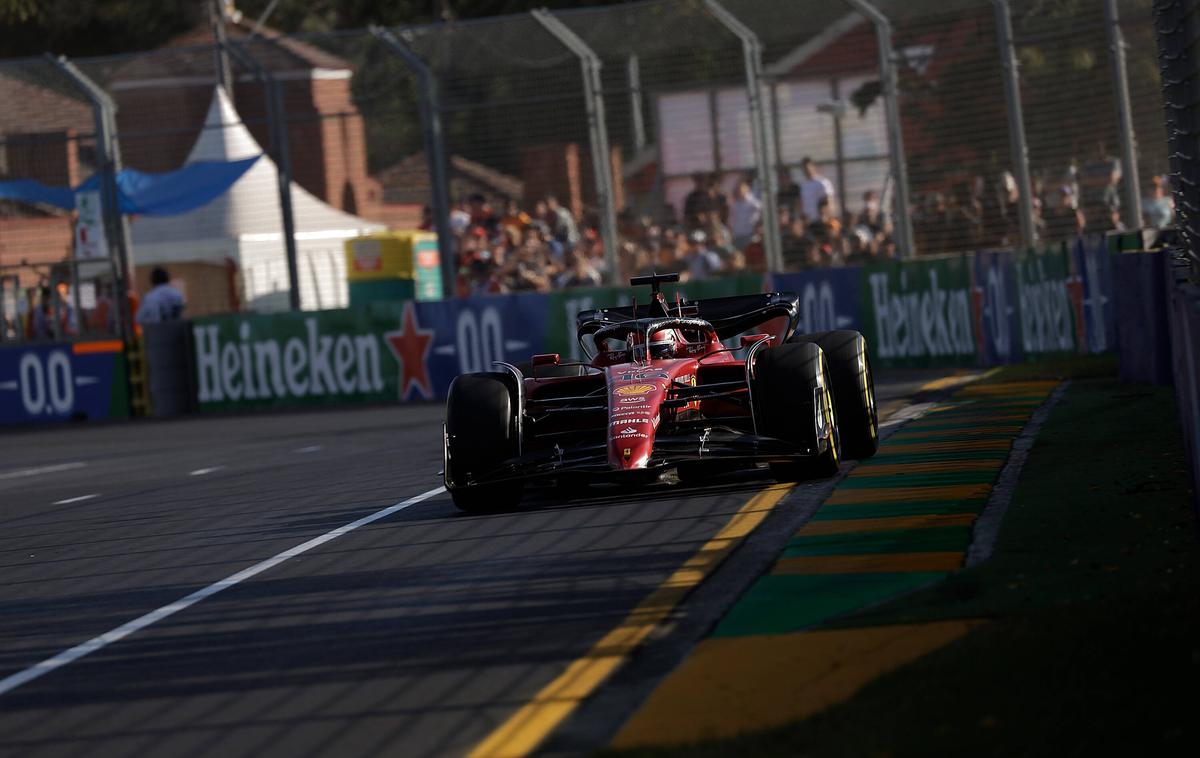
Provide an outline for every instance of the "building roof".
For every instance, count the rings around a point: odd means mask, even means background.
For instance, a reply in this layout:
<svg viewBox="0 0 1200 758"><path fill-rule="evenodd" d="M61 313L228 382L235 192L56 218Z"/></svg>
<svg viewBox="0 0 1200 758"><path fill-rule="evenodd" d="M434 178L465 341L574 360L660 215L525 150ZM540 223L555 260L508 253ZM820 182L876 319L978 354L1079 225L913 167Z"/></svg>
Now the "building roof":
<svg viewBox="0 0 1200 758"><path fill-rule="evenodd" d="M89 103L80 95L70 91L67 83L58 81L55 75L26 68L7 67L0 70L0 118L0 137L12 134L41 134L71 130L88 135L94 130L93 110Z"/></svg>
<svg viewBox="0 0 1200 758"><path fill-rule="evenodd" d="M156 50L102 61L88 70L104 85L112 89L126 89L141 86L165 86L173 82L215 84L216 69L214 53L215 41L211 25L205 22L184 33L173 38ZM291 79L303 77L349 77L354 68L350 62L301 39L285 36L273 29L263 27L252 37L249 24L226 19L226 33L228 39L239 44L263 68L281 79ZM235 77L252 77L252 73L239 66L236 57L230 56L230 62Z"/></svg>

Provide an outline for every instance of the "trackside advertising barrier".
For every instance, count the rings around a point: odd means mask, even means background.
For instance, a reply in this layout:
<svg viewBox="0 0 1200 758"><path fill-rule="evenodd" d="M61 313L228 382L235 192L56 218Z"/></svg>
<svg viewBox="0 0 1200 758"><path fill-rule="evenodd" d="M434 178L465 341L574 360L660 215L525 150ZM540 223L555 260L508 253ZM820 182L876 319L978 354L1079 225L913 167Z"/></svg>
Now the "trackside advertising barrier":
<svg viewBox="0 0 1200 758"><path fill-rule="evenodd" d="M1171 283L1168 304L1175 390L1185 450L1191 468L1193 483L1193 500L1196 510L1200 514L1200 287L1181 281Z"/></svg>
<svg viewBox="0 0 1200 758"><path fill-rule="evenodd" d="M878 365L907 366L951 365L975 362L977 349L971 303L971 280L968 256L961 255L927 260L874 264L863 267L860 311L862 315L861 330L873 350L872 359Z"/></svg>
<svg viewBox="0 0 1200 758"><path fill-rule="evenodd" d="M322 405L427 400L444 396L451 380L459 373L490 370L493 361L523 361L544 344L548 298L543 295L512 295L443 302L381 302L344 310L254 315L235 315L198 319L192 322L198 408L203 411L232 410L303 405Z"/></svg>
<svg viewBox="0 0 1200 758"><path fill-rule="evenodd" d="M124 347L120 341L101 341L0 347L0 425L124 418L130 414Z"/></svg>
<svg viewBox="0 0 1200 758"><path fill-rule="evenodd" d="M646 289L604 287L542 294L521 294L439 302L378 302L343 310L200 318L192 322L198 408L204 412L288 406L430 400L444 398L451 380L460 373L491 369L492 361L523 362L536 352L554 352L567 360L580 358L575 338L575 314L584 309L629 303L631 297L648 298ZM1111 264L1102 237L1088 244L1057 246L1025 256L999 251L766 276L751 274L666 288L669 302L677 289L693 299L775 290L794 291L800 296L800 332L856 327L866 334L877 366L999 365L1041 355L1108 350L1112 347Z"/></svg>

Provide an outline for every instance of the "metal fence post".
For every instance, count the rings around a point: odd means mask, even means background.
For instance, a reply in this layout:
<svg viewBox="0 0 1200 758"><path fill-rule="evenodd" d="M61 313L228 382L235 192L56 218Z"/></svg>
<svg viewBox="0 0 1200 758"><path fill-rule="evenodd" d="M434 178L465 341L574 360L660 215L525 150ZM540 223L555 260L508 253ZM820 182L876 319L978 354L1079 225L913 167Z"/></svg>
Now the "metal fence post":
<svg viewBox="0 0 1200 758"><path fill-rule="evenodd" d="M639 154L646 147L646 139L642 100L642 93L639 57L635 54L630 54L627 59L626 69L627 81L630 92L630 100L634 147Z"/></svg>
<svg viewBox="0 0 1200 758"><path fill-rule="evenodd" d="M583 77L585 103L595 178L601 237L604 245L607 270L606 280L610 285L619 283L619 265L615 202L612 181L612 168L603 97L600 59L577 35L545 9L531 10L532 17L569 50L580 58Z"/></svg>
<svg viewBox="0 0 1200 758"><path fill-rule="evenodd" d="M899 84L890 22L882 12L867 0L844 0L871 22L875 27L889 136L891 168L895 186L895 228L898 240L898 250L901 257L913 257L916 251L911 219L910 189L903 140L899 96Z"/></svg>
<svg viewBox="0 0 1200 758"><path fill-rule="evenodd" d="M1010 4L1008 0L994 0L998 41L1007 105L1007 112L1010 140L1011 158L1019 189L1018 206L1022 247L1032 249L1036 243L1036 228L1034 223L1032 189L1027 145L1024 127L1018 64L1013 41Z"/></svg>
<svg viewBox="0 0 1200 758"><path fill-rule="evenodd" d="M116 119L116 105L106 92L64 56L56 57L46 53L47 59L63 72L90 101L93 107L96 149L101 181L101 204L110 257L113 265L120 335L128 342L135 334L132 326L134 314L130 312L128 298L123 295L132 285L132 264L127 221L120 208L117 176L122 166ZM73 282L73 289L77 289L78 282Z"/></svg>
<svg viewBox="0 0 1200 758"><path fill-rule="evenodd" d="M266 99L268 123L271 145L274 153L271 157L276 165L279 197L289 283L289 307L293 310L299 310L301 305L295 230L291 191L291 175L287 128L284 118L284 109L280 87L276 78L261 65L252 55L236 42L228 41L224 49L233 55L239 63L250 70L263 88Z"/></svg>
<svg viewBox="0 0 1200 758"><path fill-rule="evenodd" d="M705 7L714 18L742 42L749 112L751 123L753 147L762 191L763 242L768 271L782 271L782 240L779 225L776 166L776 142L774 128L774 114L770 111L773 98L763 92L765 78L763 71L761 45L756 34L716 0L705 0Z"/></svg>
<svg viewBox="0 0 1200 758"><path fill-rule="evenodd" d="M1120 26L1116 0L1105 0L1104 9L1112 65L1122 151L1122 173L1125 185L1125 226L1130 229L1140 228L1142 224L1141 201L1136 139L1133 126L1126 58L1126 46Z"/></svg>
<svg viewBox="0 0 1200 758"><path fill-rule="evenodd" d="M435 79L430 69L409 46L389 30L378 26L371 26L370 31L416 75L419 92L419 108L431 188L431 207L438 244L444 299L453 299L456 295L456 251L449 221L450 208L445 149L442 134Z"/></svg>

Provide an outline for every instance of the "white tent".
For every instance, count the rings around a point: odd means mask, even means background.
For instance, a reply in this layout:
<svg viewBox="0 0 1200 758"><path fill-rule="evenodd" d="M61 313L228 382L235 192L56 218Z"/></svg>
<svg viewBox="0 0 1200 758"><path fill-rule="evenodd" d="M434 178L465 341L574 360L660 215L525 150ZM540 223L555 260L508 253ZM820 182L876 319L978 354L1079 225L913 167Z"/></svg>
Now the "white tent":
<svg viewBox="0 0 1200 758"><path fill-rule="evenodd" d="M242 274L247 305L261 311L287 308L288 277L280 208L277 166L265 155L225 193L203 207L175 216L138 218L130 225L134 259L138 265L189 262L223 263L227 257L237 263ZM292 182L291 190L302 308L309 309L344 307L348 301L343 248L343 240L386 227L335 209ZM186 162L239 160L265 152L243 124L224 90L216 86L204 127Z"/></svg>

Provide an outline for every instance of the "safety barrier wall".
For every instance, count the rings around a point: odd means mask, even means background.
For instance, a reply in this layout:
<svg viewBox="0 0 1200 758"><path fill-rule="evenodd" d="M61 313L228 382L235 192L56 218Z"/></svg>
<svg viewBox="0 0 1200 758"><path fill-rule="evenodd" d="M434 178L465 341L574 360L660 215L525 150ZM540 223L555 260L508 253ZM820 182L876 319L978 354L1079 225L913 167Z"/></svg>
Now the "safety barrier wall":
<svg viewBox="0 0 1200 758"><path fill-rule="evenodd" d="M1194 506L1200 514L1200 286L1183 282L1172 282L1168 294L1169 322L1175 390L1185 449L1192 473Z"/></svg>
<svg viewBox="0 0 1200 758"><path fill-rule="evenodd" d="M173 415L186 410L233 411L296 406L431 400L443 398L452 379L460 373L490 369L494 361L524 362L535 352L558 352L565 360L580 358L575 336L575 314L585 309L627 302L639 293L629 288L608 287L541 294L530 293L434 302L381 302L340 310L204 317L146 337L154 415ZM752 274L667 287L669 299L678 291L692 299L774 290L795 291L800 298L800 333L852 327L866 334L877 366L994 366L1053 355L1106 352L1115 349L1117 316L1112 267L1134 265L1110 254L1101 236L1024 255L995 251L772 275ZM124 355L91 353L84 343L0 349L0 423L128 415ZM1152 277L1126 277L1125 302L1142 303Z"/></svg>

